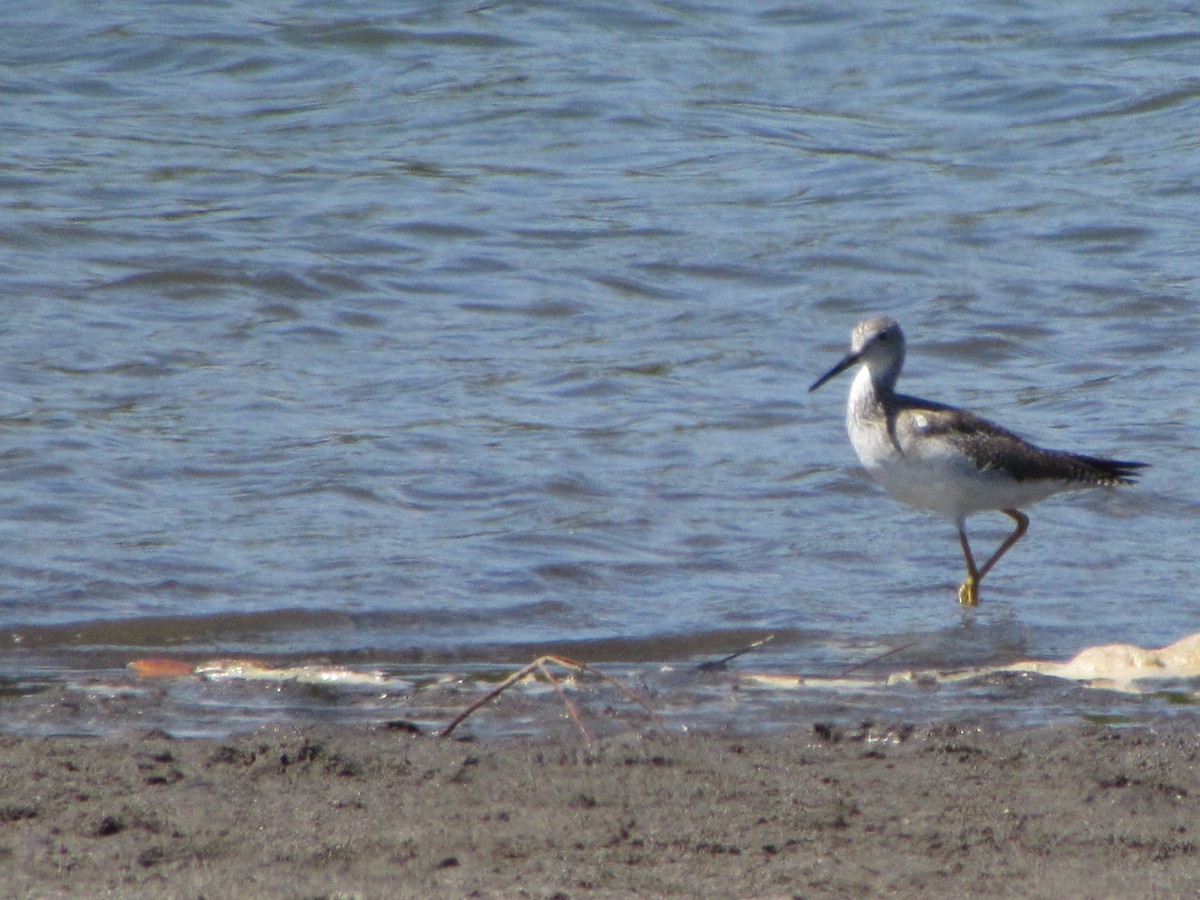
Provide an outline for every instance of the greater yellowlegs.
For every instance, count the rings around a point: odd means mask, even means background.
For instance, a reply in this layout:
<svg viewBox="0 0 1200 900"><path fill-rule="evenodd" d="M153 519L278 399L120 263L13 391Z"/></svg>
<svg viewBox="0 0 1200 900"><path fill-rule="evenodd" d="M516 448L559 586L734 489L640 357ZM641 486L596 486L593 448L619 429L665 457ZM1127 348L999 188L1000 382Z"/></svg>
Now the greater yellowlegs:
<svg viewBox="0 0 1200 900"><path fill-rule="evenodd" d="M957 594L962 604L977 605L979 582L1027 530L1029 518L1018 509L1067 490L1132 483L1145 463L1107 459L1039 448L998 425L962 409L899 394L894 390L905 358L905 340L899 324L891 318L879 317L862 321L853 329L850 353L810 387L810 393L850 366L862 364L850 388L846 417L847 430L859 458L870 475L894 497L910 506L940 513L956 526L968 573ZM1016 528L982 566L976 565L965 531L965 518L984 511L1001 511L1015 521Z"/></svg>

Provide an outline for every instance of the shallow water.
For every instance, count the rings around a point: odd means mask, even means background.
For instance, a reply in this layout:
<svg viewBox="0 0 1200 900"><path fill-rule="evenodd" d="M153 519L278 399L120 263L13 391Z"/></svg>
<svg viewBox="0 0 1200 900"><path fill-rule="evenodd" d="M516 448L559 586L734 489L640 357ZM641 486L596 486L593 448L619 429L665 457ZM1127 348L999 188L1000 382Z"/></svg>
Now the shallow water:
<svg viewBox="0 0 1200 900"><path fill-rule="evenodd" d="M988 2L904 12L861 3L814 6L657 4L631 12L598 4L314 3L43 4L37 13L4 13L0 275L7 313L0 335L0 637L0 677L11 686L121 669L131 658L233 656L448 668L511 663L553 649L607 664L688 664L776 635L753 659L757 669L829 673L903 646L894 663L915 668L1058 656L1107 640L1159 646L1195 630L1196 385L1200 356L1194 270L1200 187L1200 32L1185 9L1069 3L1043 9ZM910 339L906 391L973 408L1046 445L1152 463L1138 488L1055 498L1034 509L1030 534L985 581L980 609L964 613L954 600L962 560L950 525L893 503L862 476L841 425L847 377L809 396L805 388L840 356L855 320L881 310L901 318ZM1002 537L1006 518L972 520L981 548Z"/></svg>

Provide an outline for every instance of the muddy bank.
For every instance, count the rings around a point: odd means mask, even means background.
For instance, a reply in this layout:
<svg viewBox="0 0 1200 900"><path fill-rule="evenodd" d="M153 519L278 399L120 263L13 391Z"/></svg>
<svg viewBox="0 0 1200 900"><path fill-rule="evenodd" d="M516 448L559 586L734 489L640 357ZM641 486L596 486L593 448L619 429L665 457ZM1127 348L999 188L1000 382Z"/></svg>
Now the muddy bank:
<svg viewBox="0 0 1200 900"><path fill-rule="evenodd" d="M4 895L54 896L306 897L463 896L602 897L635 895L674 896L1186 896L1200 892L1200 741L1193 723L1176 721L1168 733L1086 726L1004 732L961 724L850 730L820 726L772 736L634 734L585 744L576 734L482 742L443 740L392 729L285 729L217 740L178 740L159 734L91 739L0 737L0 849Z"/></svg>

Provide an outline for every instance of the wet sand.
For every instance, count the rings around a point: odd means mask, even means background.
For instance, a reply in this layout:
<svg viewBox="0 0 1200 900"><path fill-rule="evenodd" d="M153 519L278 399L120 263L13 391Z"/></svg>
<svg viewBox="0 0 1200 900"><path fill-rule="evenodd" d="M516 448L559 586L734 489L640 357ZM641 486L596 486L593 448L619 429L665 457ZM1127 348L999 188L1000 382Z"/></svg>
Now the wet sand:
<svg viewBox="0 0 1200 900"><path fill-rule="evenodd" d="M1180 897L1200 894L1200 728L1183 716L1162 730L1077 726L1007 732L961 724L895 728L804 727L782 736L638 733L586 743L577 734L482 741L442 740L397 729L291 728L220 739L173 739L161 733L109 738L0 738L0 894L6 896L305 897L913 897Z"/></svg>

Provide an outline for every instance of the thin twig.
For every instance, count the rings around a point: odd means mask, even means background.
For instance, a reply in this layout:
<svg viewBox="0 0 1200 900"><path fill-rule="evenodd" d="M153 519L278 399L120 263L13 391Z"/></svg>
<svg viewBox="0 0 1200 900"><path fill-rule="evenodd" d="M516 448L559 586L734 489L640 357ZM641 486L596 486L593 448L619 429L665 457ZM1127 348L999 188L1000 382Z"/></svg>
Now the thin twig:
<svg viewBox="0 0 1200 900"><path fill-rule="evenodd" d="M538 669L551 684L555 691L566 707L569 714L587 742L591 742L592 738L579 715L577 708L567 695L558 681L546 667L543 660L538 660Z"/></svg>
<svg viewBox="0 0 1200 900"><path fill-rule="evenodd" d="M623 683L590 665L583 662L563 657L553 656L548 659L570 667L575 667L583 671L589 672L613 686L632 702L640 706L647 715L654 720L663 732L669 734L669 730L664 722L647 703Z"/></svg>
<svg viewBox="0 0 1200 900"><path fill-rule="evenodd" d="M669 733L666 725L648 704L630 689L614 678L584 662L563 656L549 654L538 658L506 678L484 696L474 701L437 734L443 738L447 737L464 721L477 710L498 696L504 691L530 674L541 672L550 683L566 707L574 722L589 742L593 739L583 724L577 708L567 695L562 686L546 667L550 662L583 673L591 673L620 691L626 698L640 706L665 733Z"/></svg>
<svg viewBox="0 0 1200 900"><path fill-rule="evenodd" d="M876 656L855 664L845 669L839 673L838 677L844 677L854 672L915 646L919 641L915 640L895 648Z"/></svg>
<svg viewBox="0 0 1200 900"><path fill-rule="evenodd" d="M538 659L530 663L508 677L484 696L473 702L453 719L446 727L439 732L440 737L446 737L476 710L489 702L513 684L517 682L532 672L542 660Z"/></svg>
<svg viewBox="0 0 1200 900"><path fill-rule="evenodd" d="M775 635L770 635L720 659L706 662L696 666L699 671L713 671L722 669L731 661L753 650L774 639Z"/></svg>

